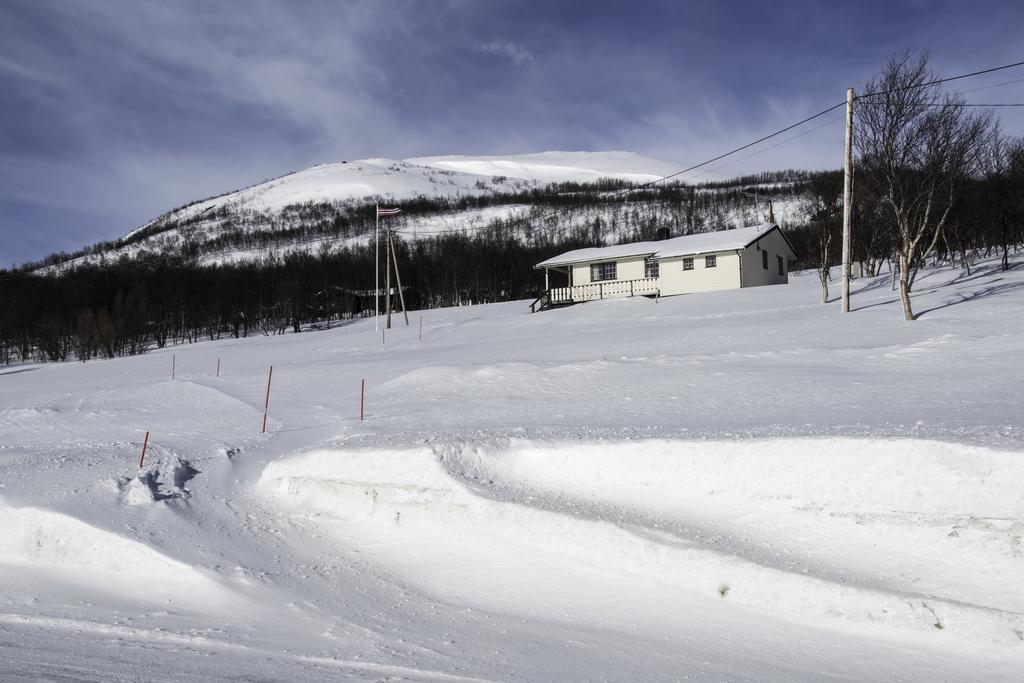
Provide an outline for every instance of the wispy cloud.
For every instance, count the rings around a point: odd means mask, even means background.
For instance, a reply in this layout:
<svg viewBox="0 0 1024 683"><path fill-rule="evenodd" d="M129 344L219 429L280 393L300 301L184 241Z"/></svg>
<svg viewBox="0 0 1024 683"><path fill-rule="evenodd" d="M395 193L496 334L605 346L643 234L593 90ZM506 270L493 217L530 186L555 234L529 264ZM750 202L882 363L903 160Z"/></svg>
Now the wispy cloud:
<svg viewBox="0 0 1024 683"><path fill-rule="evenodd" d="M501 57L508 59L517 65L521 66L534 61L534 56L528 49L521 45L513 42L496 40L490 42L477 44L477 49L484 53Z"/></svg>

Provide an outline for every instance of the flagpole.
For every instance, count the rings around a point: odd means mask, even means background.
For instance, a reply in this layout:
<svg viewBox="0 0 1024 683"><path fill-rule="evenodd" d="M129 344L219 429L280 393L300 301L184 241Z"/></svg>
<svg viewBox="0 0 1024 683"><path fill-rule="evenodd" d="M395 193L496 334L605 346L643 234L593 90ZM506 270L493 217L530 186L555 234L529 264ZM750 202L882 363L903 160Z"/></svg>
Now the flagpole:
<svg viewBox="0 0 1024 683"><path fill-rule="evenodd" d="M375 298L375 331L379 331L379 291L380 293L379 283L379 204L375 204L375 209Z"/></svg>

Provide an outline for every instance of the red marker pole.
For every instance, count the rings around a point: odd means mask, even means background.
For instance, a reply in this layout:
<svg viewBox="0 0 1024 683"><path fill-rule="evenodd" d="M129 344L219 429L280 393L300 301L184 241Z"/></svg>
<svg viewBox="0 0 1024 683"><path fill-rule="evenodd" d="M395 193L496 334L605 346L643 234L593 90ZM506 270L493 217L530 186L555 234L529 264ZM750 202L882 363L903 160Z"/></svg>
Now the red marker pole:
<svg viewBox="0 0 1024 683"><path fill-rule="evenodd" d="M217 362L216 375L217 378L219 378L219 374L221 362L221 360L218 356Z"/></svg>
<svg viewBox="0 0 1024 683"><path fill-rule="evenodd" d="M148 443L149 431L146 431L145 435L144 442L141 453L139 463L139 467L141 468L143 467L144 459Z"/></svg>
<svg viewBox="0 0 1024 683"><path fill-rule="evenodd" d="M363 421L364 417L365 391L365 379L361 379L360 402L360 421Z"/></svg>
<svg viewBox="0 0 1024 683"><path fill-rule="evenodd" d="M272 377L272 366L270 366L268 376L268 380L266 392L265 405L265 410L263 418L262 428L261 433L265 433L266 429L267 413L268 413L270 392Z"/></svg>
<svg viewBox="0 0 1024 683"><path fill-rule="evenodd" d="M422 314L419 319L419 341L422 341L422 337L423 319Z"/></svg>
<svg viewBox="0 0 1024 683"><path fill-rule="evenodd" d="M172 354L172 382L175 378L175 374L176 358L175 354Z"/></svg>

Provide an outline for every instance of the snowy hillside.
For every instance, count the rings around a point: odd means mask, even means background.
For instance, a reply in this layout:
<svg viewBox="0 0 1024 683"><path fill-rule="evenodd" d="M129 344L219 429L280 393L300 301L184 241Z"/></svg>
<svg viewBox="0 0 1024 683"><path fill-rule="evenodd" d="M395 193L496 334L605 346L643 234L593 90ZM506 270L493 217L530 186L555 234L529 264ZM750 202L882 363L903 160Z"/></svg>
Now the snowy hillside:
<svg viewBox="0 0 1024 683"><path fill-rule="evenodd" d="M419 196L441 196L482 193L494 190L510 191L528 186L527 183L498 180L478 175L432 168L407 162L387 159L367 159L356 161L318 165L311 168L274 179L249 188L197 203L168 215L165 219L185 219L224 207L230 207L260 212L279 212L287 206L312 202L347 202L376 198L395 200L409 199Z"/></svg>
<svg viewBox="0 0 1024 683"><path fill-rule="evenodd" d="M368 318L323 331L178 346L108 361L0 368L0 669L6 679L146 680L307 679L494 680L1019 680L1024 663L1024 427L1020 404L1020 341L1024 336L1024 260L1007 272L982 262L970 276L948 269L922 271L915 289L919 321L904 323L887 277L855 282L852 314L819 303L816 277L796 275L790 285L669 298L607 300L531 315L525 302L414 312L409 326L378 333ZM270 365L273 369L266 434L260 432ZM359 420L360 382L366 380L366 419ZM145 431L150 432L145 464L138 463Z"/></svg>
<svg viewBox="0 0 1024 683"><path fill-rule="evenodd" d="M256 211L277 212L290 205L312 202L348 202L378 198L382 200L404 200L419 196L440 197L517 190L554 182L591 181L606 177L645 181L657 179L677 170L672 164L624 152L598 153L549 153L500 157L440 157L404 160L371 159L320 165L268 181L252 187L191 205L163 218L184 219L223 207L233 207Z"/></svg>
<svg viewBox="0 0 1024 683"><path fill-rule="evenodd" d="M479 157L454 156L426 157L405 160L371 159L320 165L170 211L116 241L86 251L45 271L53 272L114 259L188 255L204 265L264 260L267 256L342 250L365 244L372 231L373 202L388 204L424 199L438 203L401 216L396 224L407 231L406 239L417 239L447 231L480 234L505 219L523 221L550 213L557 191L541 196L530 194L556 183L590 183L591 191L555 225L540 224L557 243L575 230L589 231L596 220L602 225L601 238L611 243L627 238L656 216L663 220L677 220L667 214L683 212L679 201L670 203L671 211L645 204L599 203L609 194L599 189L598 181L645 184L678 172L680 165L626 152L546 152L537 154ZM766 217L766 203L747 198L736 204L717 199L720 190L706 190L701 205L687 209L688 221L703 227L736 227L762 222ZM775 216L783 226L800 221L800 193L796 192L776 199ZM456 206L461 199L490 197L478 206ZM703 182L714 178L703 173L691 178ZM514 236L525 239L522 227Z"/></svg>

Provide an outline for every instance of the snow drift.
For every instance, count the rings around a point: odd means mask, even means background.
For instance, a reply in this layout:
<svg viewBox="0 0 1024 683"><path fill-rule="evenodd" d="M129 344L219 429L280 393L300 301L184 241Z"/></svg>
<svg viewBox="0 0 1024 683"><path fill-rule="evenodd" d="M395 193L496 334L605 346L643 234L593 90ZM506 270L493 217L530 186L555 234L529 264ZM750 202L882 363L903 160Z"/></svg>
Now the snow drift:
<svg viewBox="0 0 1024 683"><path fill-rule="evenodd" d="M502 578L515 584L518 577L537 577L529 566L532 557L636 575L713 600L725 600L799 621L948 632L963 637L1011 643L1022 640L1024 613L1018 583L1024 563L1020 545L1024 507L1012 484L1024 474L1024 462L1015 454L923 441L834 439L792 439L739 442L652 441L543 445L517 441L507 445L450 445L404 450L320 450L268 464L260 483L296 512L313 512L342 535L393 562L396 570L413 583L440 576L486 602L491 581L474 575L473 567L487 567L487 557L503 556ZM987 560L968 567L959 562L965 551ZM406 565L389 549L400 546L415 562Z"/></svg>
<svg viewBox="0 0 1024 683"><path fill-rule="evenodd" d="M145 586L147 592L161 592L162 586L176 592L184 588L191 592L203 589L213 593L218 585L193 567L169 558L148 545L91 525L65 514L34 507L13 508L0 501L0 570L5 565L12 567L58 570L77 582L86 582L107 590L119 590L125 586Z"/></svg>

